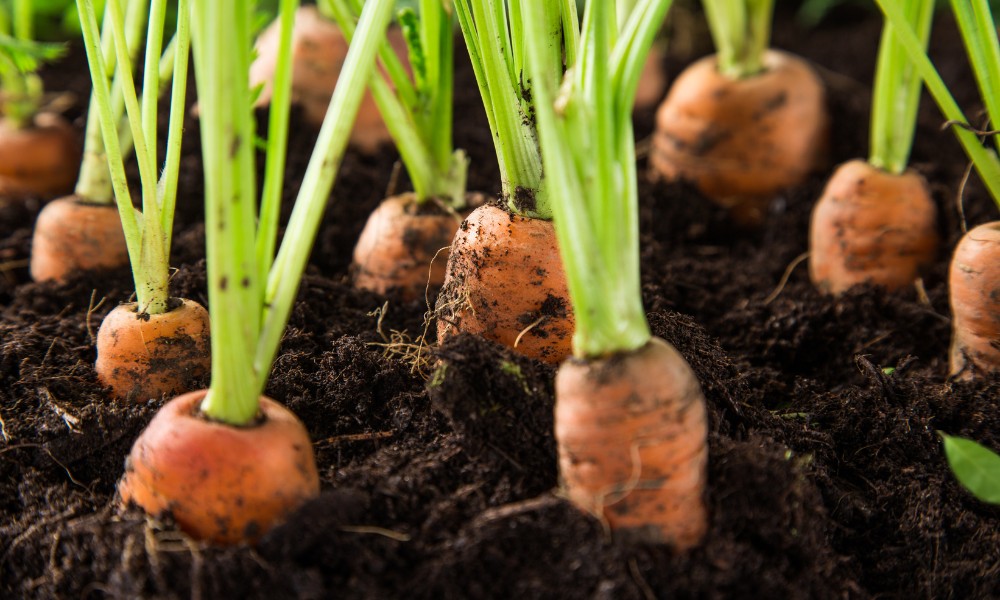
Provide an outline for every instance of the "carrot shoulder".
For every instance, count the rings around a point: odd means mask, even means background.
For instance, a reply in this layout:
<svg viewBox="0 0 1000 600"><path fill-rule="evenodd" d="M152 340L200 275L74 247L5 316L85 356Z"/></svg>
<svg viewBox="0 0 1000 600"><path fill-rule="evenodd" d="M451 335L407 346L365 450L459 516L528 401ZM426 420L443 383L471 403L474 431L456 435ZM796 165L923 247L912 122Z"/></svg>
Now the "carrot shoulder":
<svg viewBox="0 0 1000 600"><path fill-rule="evenodd" d="M950 356L950 370L952 375L965 379L972 378L977 372L994 373L1000 371L1000 222L991 222L979 226L967 232L955 249L950 269L949 282L953 329Z"/></svg>
<svg viewBox="0 0 1000 600"><path fill-rule="evenodd" d="M180 300L177 306L162 314L142 314L135 303L124 304L117 307L104 319L98 332L96 370L101 383L110 387L116 397L140 402L189 391L193 381L207 375L211 366L209 332L209 314L201 305L190 300Z"/></svg>
<svg viewBox="0 0 1000 600"><path fill-rule="evenodd" d="M680 552L697 544L707 530L707 514L703 498L707 472L707 421L705 401L694 373L680 354L670 345L655 337L638 351L599 359L569 359L559 369L556 380L555 434L558 442L562 482L571 501L603 520L618 534L638 541L671 544Z"/></svg>
<svg viewBox="0 0 1000 600"><path fill-rule="evenodd" d="M76 272L118 268L127 265L129 259L124 235L117 207L112 204L99 204L89 203L76 196L69 196L49 202L39 214L33 233L30 263L30 274L35 281L52 281L63 282Z"/></svg>
<svg viewBox="0 0 1000 600"><path fill-rule="evenodd" d="M485 205L475 210L462 224L453 241L443 287L436 306L438 341L442 341L462 331L479 335L512 348L524 355L551 363L557 363L571 355L574 320L565 277L551 221L518 216L494 205Z"/></svg>
<svg viewBox="0 0 1000 600"><path fill-rule="evenodd" d="M169 512L183 530L193 537L223 544L255 540L295 508L319 493L319 480L309 436L301 422L288 409L266 397L260 398L260 417L245 428L210 421L199 413L199 406L207 391L200 390L177 397L161 409L136 441L126 462L126 469L118 487L122 504L134 503L151 515L162 516Z"/></svg>
<svg viewBox="0 0 1000 600"><path fill-rule="evenodd" d="M933 259L937 251L936 210L925 179L913 170L896 175L877 168L862 160L854 160L840 166L828 183L821 198L814 208L811 219L809 264L811 280L821 291L838 295L853 285L868 282L893 290L910 286L919 275L919 270Z"/></svg>
<svg viewBox="0 0 1000 600"><path fill-rule="evenodd" d="M761 73L740 79L732 79L719 73L715 56L706 57L689 66L677 79L658 111L650 161L653 174L664 179L690 181L706 197L730 210L736 220L748 224L759 223L772 199L782 191L801 183L807 175L825 162L827 151L828 121L823 83L805 61L787 53L771 50L764 57L765 70Z"/></svg>

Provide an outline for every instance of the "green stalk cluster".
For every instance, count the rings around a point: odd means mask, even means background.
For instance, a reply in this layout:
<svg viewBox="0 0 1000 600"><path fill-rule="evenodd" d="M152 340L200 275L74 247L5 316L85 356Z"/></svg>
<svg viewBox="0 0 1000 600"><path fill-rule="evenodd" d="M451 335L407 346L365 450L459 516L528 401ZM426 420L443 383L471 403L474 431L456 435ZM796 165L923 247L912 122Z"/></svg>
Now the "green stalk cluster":
<svg viewBox="0 0 1000 600"><path fill-rule="evenodd" d="M533 82L523 76L527 44L521 6L530 3L517 0L497 0L490 2L475 0L456 0L454 6L466 44L484 104L497 152L504 199L512 212L528 217L552 219L547 187L543 182L542 160L538 144L534 117L536 100L533 94ZM577 11L574 0L561 0L562 11L557 14L545 13L549 19L542 28L550 41L561 35L560 43L566 50L567 64L573 63L576 46ZM558 57L558 65L561 70L562 57Z"/></svg>
<svg viewBox="0 0 1000 600"><path fill-rule="evenodd" d="M414 187L417 202L424 202L433 198L455 209L464 208L468 161L463 150L454 150L452 138L453 102L453 20L451 12L441 0L419 0L419 15L410 8L401 9L397 18L402 28L407 45L412 80L387 40L380 46L379 56L384 68L373 75L370 84L373 96L389 132L396 144ZM364 0L322 0L321 11L335 19L348 42L353 40L356 20Z"/></svg>
<svg viewBox="0 0 1000 600"><path fill-rule="evenodd" d="M128 2L129 16L122 0L108 0L105 10L105 29L110 31L115 61L111 67L105 61L105 41L98 31L96 10L93 0L77 0L84 40L92 76L94 100L97 106L107 162L129 254L140 312L158 315L169 310L169 259L178 179L190 39L189 0L179 0L176 42L173 59L173 79L166 154L162 174L158 177L157 131L160 66L167 0L152 0L147 8L142 0ZM124 155L116 105L111 89L112 72L120 90L129 124L141 181L142 213L134 208L124 168ZM140 11L148 14L142 104L132 75L133 66L126 23L137 29L143 18L135 16ZM95 170L102 167L98 164L92 164Z"/></svg>
<svg viewBox="0 0 1000 600"><path fill-rule="evenodd" d="M908 21L904 2L900 0L876 0L888 23L894 28L897 40L902 46L945 117L952 125L952 129L966 152L994 200L1000 207L1000 162L994 149L988 148L981 142L976 130L968 121L924 50L917 33ZM1000 44L988 0L952 0L952 7L964 41L990 121L997 124L1000 120ZM989 143L996 147L995 139Z"/></svg>
<svg viewBox="0 0 1000 600"><path fill-rule="evenodd" d="M37 72L42 63L59 58L65 49L60 45L33 42L33 19L32 0L13 0L0 6L0 93L0 114L8 124L18 128L29 126L43 103L43 84Z"/></svg>
<svg viewBox="0 0 1000 600"><path fill-rule="evenodd" d="M212 327L212 381L201 408L209 417L234 425L246 425L254 419L296 295L301 278L367 83L375 66L376 53L391 16L392 0L370 0L366 2L344 65L276 256L269 249L276 247L281 180L286 146L291 77L291 25L298 1L282 0L280 7L281 31L279 56L267 143L264 194L258 214L255 172L253 98L247 79L251 58L254 2L250 0L219 0L192 4L195 70L201 113L201 133L205 173L208 286Z"/></svg>
<svg viewBox="0 0 1000 600"><path fill-rule="evenodd" d="M639 0L619 30L613 4L602 1L587 2L581 32L575 22L558 18L565 5L557 0L521 3L541 147L557 237L576 318L573 354L586 359L637 349L651 339L641 297L636 159L631 112L642 67L658 28L670 6L672 0ZM564 75L562 39L579 39L579 46L566 51L568 68ZM553 26L573 29L567 36Z"/></svg>
<svg viewBox="0 0 1000 600"><path fill-rule="evenodd" d="M731 78L738 79L752 76L765 70L764 57L770 45L771 24L773 17L774 0L702 0L711 33L717 50L719 72Z"/></svg>
<svg viewBox="0 0 1000 600"><path fill-rule="evenodd" d="M897 38L891 24L886 23L883 29L878 57L874 87L870 139L870 164L894 174L900 174L906 170L915 132L922 80L910 60L905 49ZM922 49L926 49L931 27L935 4L934 0L911 0L904 5L904 14L907 22L917 33Z"/></svg>

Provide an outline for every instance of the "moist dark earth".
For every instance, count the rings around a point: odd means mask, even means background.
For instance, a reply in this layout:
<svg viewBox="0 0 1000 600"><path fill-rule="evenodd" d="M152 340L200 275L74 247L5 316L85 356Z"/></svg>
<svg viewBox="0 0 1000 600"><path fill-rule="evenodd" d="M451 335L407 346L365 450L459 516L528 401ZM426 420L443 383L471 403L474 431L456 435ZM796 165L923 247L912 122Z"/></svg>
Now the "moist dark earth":
<svg viewBox="0 0 1000 600"><path fill-rule="evenodd" d="M126 405L111 401L95 379L93 337L105 313L131 295L128 271L81 275L64 285L30 283L25 266L37 204L0 208L0 597L8 598L375 598L1000 598L1000 509L982 504L961 488L947 469L937 431L963 435L1000 449L1000 379L987 377L971 383L948 381L947 249L914 288L893 294L861 286L834 300L815 292L798 257L806 251L808 214L825 181L822 172L775 201L761 230L743 231L685 185L641 184L643 293L653 331L679 348L700 378L710 410L709 534L702 545L682 556L660 547L626 546L560 498L552 433L553 369L476 338L461 335L440 349L420 346L427 305L353 290L349 281L350 252L367 216L390 187L396 154L388 148L377 158L351 152L345 159L267 391L301 416L315 444L323 492L252 547L216 548L190 541L172 525L117 506L113 493L130 445L161 403ZM788 11L779 13L774 44L813 59L830 88L834 161L866 156L869 92L881 20L871 13L850 7L837 10L815 29L804 29ZM933 105L925 101L912 164L930 180L940 212L942 236L952 248L964 227L995 219L997 210L973 176L959 196L967 164ZM198 123L189 118L174 248L174 294L206 303ZM470 189L499 192L497 163L469 67L459 60L456 141L471 154ZM938 19L932 54L971 116L980 110L952 20ZM664 68L670 76L710 48L703 24L688 13L675 11ZM82 129L88 85L80 47L44 74L50 90L73 94L66 113ZM294 125L286 197L294 197L315 133ZM653 112L646 108L635 115L640 140L650 135Z"/></svg>

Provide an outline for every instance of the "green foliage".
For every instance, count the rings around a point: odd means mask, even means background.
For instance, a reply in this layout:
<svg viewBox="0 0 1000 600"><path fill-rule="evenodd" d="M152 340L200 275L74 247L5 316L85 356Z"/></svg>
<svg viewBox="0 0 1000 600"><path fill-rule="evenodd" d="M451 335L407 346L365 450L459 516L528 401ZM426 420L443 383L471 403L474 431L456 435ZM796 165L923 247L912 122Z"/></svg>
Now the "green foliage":
<svg viewBox="0 0 1000 600"><path fill-rule="evenodd" d="M64 55L66 49L63 44L37 42L29 40L22 40L0 33L0 62L0 70L6 64L13 67L21 74L30 74L38 70L42 64L56 60Z"/></svg>
<svg viewBox="0 0 1000 600"><path fill-rule="evenodd" d="M959 437L955 437L939 432L943 440L945 453L951 470L962 485L975 496L983 502L1000 505L1000 455L974 441Z"/></svg>

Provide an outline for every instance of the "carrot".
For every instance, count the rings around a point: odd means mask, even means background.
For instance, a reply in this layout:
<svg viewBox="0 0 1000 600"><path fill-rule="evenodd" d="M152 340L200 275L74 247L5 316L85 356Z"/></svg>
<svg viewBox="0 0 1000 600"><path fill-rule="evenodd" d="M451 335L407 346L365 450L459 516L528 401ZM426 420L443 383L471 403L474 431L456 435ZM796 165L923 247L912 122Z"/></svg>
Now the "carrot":
<svg viewBox="0 0 1000 600"><path fill-rule="evenodd" d="M950 375L963 379L970 379L978 373L994 373L1000 371L1000 296L997 292L1000 287L1000 222L991 222L976 227L965 234L955 249L949 272L949 292L952 311L952 339L950 351Z"/></svg>
<svg viewBox="0 0 1000 600"><path fill-rule="evenodd" d="M406 300L423 297L428 288L442 285L449 246L462 217L481 202L481 194L469 194L466 190L468 159L462 150L454 148L452 139L453 103L453 14L443 2L424 2L419 16L410 7L402 10L396 15L406 39L409 74L390 45L384 42L379 54L385 68L372 78L370 88L377 107L399 152L415 191L385 199L369 218L354 251L353 270L355 287L383 293L396 288ZM353 37L361 0L331 1L320 4L328 9L349 43Z"/></svg>
<svg viewBox="0 0 1000 600"><path fill-rule="evenodd" d="M707 477L707 409L698 381L683 357L669 344L651 335L642 303L639 264L638 205L631 110L642 62L671 0L639 0L615 40L610 2L588 1L582 24L575 56L588 59L570 64L574 78L564 80L555 60L561 57L561 47L545 37L557 22L564 28L576 27L576 19L562 19L553 3L523 3L529 71L534 87L541 149L549 184L559 244L576 318L572 357L561 364L556 377L555 435L558 445L561 483L567 498L578 507L602 520L615 535L629 541L668 544L680 552L698 544L709 527L703 492ZM610 52L592 52L593 48L610 48Z"/></svg>
<svg viewBox="0 0 1000 600"><path fill-rule="evenodd" d="M322 123L347 53L348 43L341 31L334 23L323 16L315 5L306 5L297 9L292 38L293 73L292 100L300 105L307 121L317 126ZM256 43L257 56L250 68L251 87L263 85L256 106L267 106L272 98L274 77L278 60L277 53L280 37L280 21L276 20L260 34ZM389 133L370 93L364 96L350 141L366 153L372 153L382 144L390 141ZM400 56L405 56L405 42L398 28L391 28L387 34L392 46Z"/></svg>
<svg viewBox="0 0 1000 600"><path fill-rule="evenodd" d="M118 306L104 319L98 331L96 371L102 384L111 388L115 397L141 402L188 391L192 382L205 376L210 372L209 313L199 304L190 300L176 300L167 312L156 314L141 313L136 303L129 303Z"/></svg>
<svg viewBox="0 0 1000 600"><path fill-rule="evenodd" d="M36 281L65 281L77 272L118 268L128 264L128 253L117 208L113 205L88 203L76 196L69 196L49 202L39 214L33 233L30 266L31 277Z"/></svg>
<svg viewBox="0 0 1000 600"><path fill-rule="evenodd" d="M925 179L913 170L898 174L881 170L862 160L854 160L840 166L828 183L821 198L813 210L810 228L809 272L813 282L822 292L840 294L854 285L867 282L892 290L910 286L919 275L919 270L935 258L939 241L936 229L936 210Z"/></svg>
<svg viewBox="0 0 1000 600"><path fill-rule="evenodd" d="M29 198L49 198L71 191L77 176L81 154L78 137L72 126L60 116L49 113L42 113L35 116L31 126L19 127L4 119L0 119L0 198L7 200L23 200Z"/></svg>
<svg viewBox="0 0 1000 600"><path fill-rule="evenodd" d="M561 479L571 501L603 520L621 535L668 544L682 550L697 544L707 530L707 515L702 496L707 476L707 414L699 383L681 355L665 341L653 337L648 344L633 352L584 361L571 358L560 367L556 379L555 434L559 449Z"/></svg>
<svg viewBox="0 0 1000 600"><path fill-rule="evenodd" d="M445 271L449 256L449 249L462 217L432 202L422 204L416 203L414 193L406 193L385 199L370 216L354 249L352 270L356 287L383 294L396 289L406 301L424 297L426 290L439 288L445 280ZM482 201L470 193L467 203L471 206L478 206Z"/></svg>
<svg viewBox="0 0 1000 600"><path fill-rule="evenodd" d="M719 72L716 56L701 59L689 67L678 77L657 113L650 162L654 176L669 180L688 180L707 198L727 208L736 221L748 225L757 224L762 220L771 201L782 191L801 183L807 175L826 161L828 125L823 84L805 61L787 53L771 50L764 55L764 72L736 80Z"/></svg>
<svg viewBox="0 0 1000 600"><path fill-rule="evenodd" d="M437 302L437 334L439 343L460 332L476 334L516 349L522 355L556 364L570 355L574 316L569 303L565 273L558 253L553 251L557 245L552 221L527 218L513 214L496 205L488 204L476 209L461 225L452 244L443 287Z"/></svg>
<svg viewBox="0 0 1000 600"><path fill-rule="evenodd" d="M170 515L184 531L195 538L222 544L254 541L303 503L319 494L319 478L308 432L291 411L267 397L260 397L260 412L253 422L244 427L234 427L214 421L200 412L199 407L208 390L198 390L175 398L162 407L134 444L126 462L125 473L119 483L118 492L123 505L134 504L155 517Z"/></svg>

